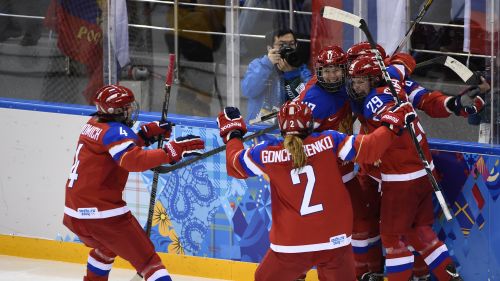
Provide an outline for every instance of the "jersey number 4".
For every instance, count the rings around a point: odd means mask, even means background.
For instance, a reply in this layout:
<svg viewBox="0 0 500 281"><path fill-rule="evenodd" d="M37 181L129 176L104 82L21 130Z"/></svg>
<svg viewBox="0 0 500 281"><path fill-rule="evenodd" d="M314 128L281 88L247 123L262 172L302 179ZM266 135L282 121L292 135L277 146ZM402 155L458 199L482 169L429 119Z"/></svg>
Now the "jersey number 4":
<svg viewBox="0 0 500 281"><path fill-rule="evenodd" d="M75 154L75 161L71 169L71 171L68 179L70 180L68 184L68 187L73 187L74 183L78 178L77 170L80 163L79 158L79 153L82 147L83 147L83 143L79 143Z"/></svg>
<svg viewBox="0 0 500 281"><path fill-rule="evenodd" d="M310 203L314 189L315 185L315 176L314 171L312 166L307 165L299 169L293 169L291 172L291 177L293 185L300 184L300 179L299 174L306 174L307 180L304 195L301 206L300 211L302 216L322 211L323 209L323 204L318 204L311 206Z"/></svg>

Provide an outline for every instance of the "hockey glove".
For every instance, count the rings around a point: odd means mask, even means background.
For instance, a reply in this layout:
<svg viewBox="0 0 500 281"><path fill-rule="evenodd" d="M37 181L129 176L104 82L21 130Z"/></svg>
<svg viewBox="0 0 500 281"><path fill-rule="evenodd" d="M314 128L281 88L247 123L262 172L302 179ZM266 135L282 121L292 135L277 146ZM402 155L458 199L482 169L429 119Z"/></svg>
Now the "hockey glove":
<svg viewBox="0 0 500 281"><path fill-rule="evenodd" d="M416 66L416 62L414 58L409 54L405 53L397 53L386 59L385 58L384 63L387 65L394 65L396 64L403 65L408 73L407 74L409 75L415 70Z"/></svg>
<svg viewBox="0 0 500 281"><path fill-rule="evenodd" d="M238 108L234 107L226 107L223 111L218 114L217 123L220 131L220 135L222 138L225 144L231 139L236 137L241 139L247 131L246 125L240 113Z"/></svg>
<svg viewBox="0 0 500 281"><path fill-rule="evenodd" d="M386 126L393 132L397 135L401 135L406 125L410 123L417 117L412 105L408 101L395 106L390 110L383 113L380 120L384 126Z"/></svg>
<svg viewBox="0 0 500 281"><path fill-rule="evenodd" d="M484 107L485 103L483 99L480 94L480 90L477 86L473 86L468 88L457 96L453 96L446 100L445 105L448 110L458 116L468 117L469 115L473 115L478 113L482 111Z"/></svg>
<svg viewBox="0 0 500 281"><path fill-rule="evenodd" d="M169 121L155 121L142 125L138 133L138 134L144 141L146 146L148 146L155 142L159 140L159 137L169 140L171 133L172 127L176 125Z"/></svg>
<svg viewBox="0 0 500 281"><path fill-rule="evenodd" d="M201 150L205 148L204 140L201 140L199 136L187 135L187 136L176 138L176 139L165 144L164 149L168 156L168 164L174 164L180 160L184 157L190 156L201 155L202 151Z"/></svg>

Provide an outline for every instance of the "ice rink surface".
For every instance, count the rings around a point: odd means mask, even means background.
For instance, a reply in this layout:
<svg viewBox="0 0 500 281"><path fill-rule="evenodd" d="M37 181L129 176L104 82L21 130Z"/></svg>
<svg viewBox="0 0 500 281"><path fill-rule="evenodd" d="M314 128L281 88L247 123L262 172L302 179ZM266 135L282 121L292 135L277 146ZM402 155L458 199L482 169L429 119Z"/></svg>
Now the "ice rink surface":
<svg viewBox="0 0 500 281"><path fill-rule="evenodd" d="M63 262L47 260L34 259L30 259L10 256L0 255L0 281L31 281L35 280L40 281L79 281L83 280L83 275L85 271L85 265L81 264ZM129 281L136 273L132 270L117 268L111 270L109 281ZM172 275L173 281L224 281L221 279L213 279L180 275Z"/></svg>

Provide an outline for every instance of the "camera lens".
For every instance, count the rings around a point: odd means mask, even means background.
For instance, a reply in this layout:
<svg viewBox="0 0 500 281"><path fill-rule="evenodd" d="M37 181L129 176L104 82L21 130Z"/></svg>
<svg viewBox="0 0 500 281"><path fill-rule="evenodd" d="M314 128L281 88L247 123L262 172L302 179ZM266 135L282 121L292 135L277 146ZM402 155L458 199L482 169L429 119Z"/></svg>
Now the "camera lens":
<svg viewBox="0 0 500 281"><path fill-rule="evenodd" d="M301 57L300 56L296 48L291 47L287 45L285 45L280 48L279 53L281 58L285 60L289 65L295 67L299 67L302 63Z"/></svg>

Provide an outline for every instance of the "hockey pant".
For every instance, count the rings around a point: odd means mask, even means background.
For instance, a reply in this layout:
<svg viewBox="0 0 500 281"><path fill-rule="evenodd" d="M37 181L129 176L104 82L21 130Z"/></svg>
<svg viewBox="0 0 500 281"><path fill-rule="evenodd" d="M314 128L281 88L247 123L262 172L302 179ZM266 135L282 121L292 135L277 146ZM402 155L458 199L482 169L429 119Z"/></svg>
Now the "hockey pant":
<svg viewBox="0 0 500 281"><path fill-rule="evenodd" d="M407 246L409 245L419 252L430 270L439 281L448 281L451 277L445 272L445 267L452 262L445 244L439 240L436 234L432 229L433 219L433 206L432 202L433 190L426 176L403 182L382 182L381 217L381 235L382 243L386 251L386 273L389 281L406 281L411 277L414 261L414 256Z"/></svg>
<svg viewBox="0 0 500 281"><path fill-rule="evenodd" d="M358 278L367 272L382 272L382 247L379 232L380 202L379 183L369 176L365 174L358 174L356 177L345 184L349 192L353 208L353 228L352 243L354 255L356 274Z"/></svg>
<svg viewBox="0 0 500 281"><path fill-rule="evenodd" d="M297 279L314 266L317 266L318 277L320 281L356 281L353 255L351 245L346 246L330 250L326 250L313 252L295 253L279 253L269 249L255 272L255 281L273 281L277 280L286 281L292 281Z"/></svg>
<svg viewBox="0 0 500 281"><path fill-rule="evenodd" d="M107 281L114 259L117 255L130 262L135 269L148 281L171 281L170 275L163 265L150 240L138 222L132 214L129 212L123 215L104 219L91 219L87 220L77 219L65 215L63 222L71 231L75 233L84 244L92 249L89 254L88 258L86 275L83 280L86 281Z"/></svg>

